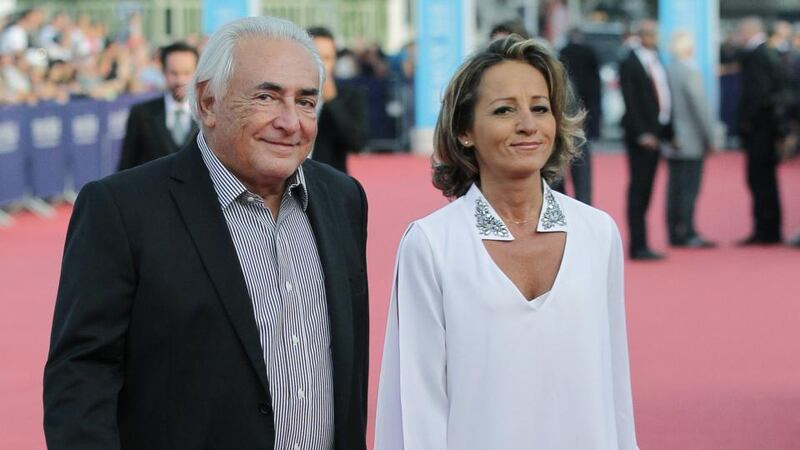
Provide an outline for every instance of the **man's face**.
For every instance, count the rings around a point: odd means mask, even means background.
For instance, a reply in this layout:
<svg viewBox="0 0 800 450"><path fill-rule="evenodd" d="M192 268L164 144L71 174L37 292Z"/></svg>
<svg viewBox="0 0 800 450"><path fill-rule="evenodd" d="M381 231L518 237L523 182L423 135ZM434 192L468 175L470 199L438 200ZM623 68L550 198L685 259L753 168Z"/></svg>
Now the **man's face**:
<svg viewBox="0 0 800 450"><path fill-rule="evenodd" d="M204 86L200 86L201 116L205 132L216 155L227 168L252 191L259 194L282 186L285 181L308 156L317 131L317 116L316 107L319 100L319 70L307 49L294 41L252 38L241 40L235 49L233 74L224 97L218 102L211 97Z"/></svg>
<svg viewBox="0 0 800 450"><path fill-rule="evenodd" d="M337 59L335 43L330 39L326 37L315 37L313 40L325 68L326 72L326 77L328 78L332 77L333 70Z"/></svg>
<svg viewBox="0 0 800 450"><path fill-rule="evenodd" d="M640 34L641 43L643 47L650 49L655 49L658 44L658 27L656 23L651 21L648 21L642 24L642 28Z"/></svg>
<svg viewBox="0 0 800 450"><path fill-rule="evenodd" d="M197 58L193 52L185 51L177 51L169 54L165 60L165 66L163 70L165 78L166 88L177 102L183 102L186 97L186 87L191 80L196 68Z"/></svg>

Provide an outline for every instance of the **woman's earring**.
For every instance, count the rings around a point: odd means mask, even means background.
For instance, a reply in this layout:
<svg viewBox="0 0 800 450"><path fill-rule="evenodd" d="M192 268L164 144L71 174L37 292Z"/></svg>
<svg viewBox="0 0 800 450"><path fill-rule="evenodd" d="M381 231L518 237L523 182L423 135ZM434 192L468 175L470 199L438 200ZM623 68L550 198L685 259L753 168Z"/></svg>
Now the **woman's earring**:
<svg viewBox="0 0 800 450"><path fill-rule="evenodd" d="M471 146L471 141L467 140L464 140L462 143L463 146L467 147Z"/></svg>

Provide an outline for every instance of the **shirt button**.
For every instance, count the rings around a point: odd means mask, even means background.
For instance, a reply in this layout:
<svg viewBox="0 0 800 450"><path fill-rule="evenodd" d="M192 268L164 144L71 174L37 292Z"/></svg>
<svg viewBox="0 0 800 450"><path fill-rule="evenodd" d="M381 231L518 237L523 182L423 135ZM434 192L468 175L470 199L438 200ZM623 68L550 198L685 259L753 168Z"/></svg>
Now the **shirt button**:
<svg viewBox="0 0 800 450"><path fill-rule="evenodd" d="M287 281L285 285L288 292L292 292L293 288L292 283Z"/></svg>
<svg viewBox="0 0 800 450"><path fill-rule="evenodd" d="M295 445L294 443L293 450L301 450L301 449L300 445L296 443Z"/></svg>
<svg viewBox="0 0 800 450"><path fill-rule="evenodd" d="M303 389L299 389L298 392L298 397L300 400L304 400L305 398L305 393Z"/></svg>
<svg viewBox="0 0 800 450"><path fill-rule="evenodd" d="M299 345L300 341L299 337L296 335L292 335L291 339L292 341L293 346L295 346L295 347Z"/></svg>

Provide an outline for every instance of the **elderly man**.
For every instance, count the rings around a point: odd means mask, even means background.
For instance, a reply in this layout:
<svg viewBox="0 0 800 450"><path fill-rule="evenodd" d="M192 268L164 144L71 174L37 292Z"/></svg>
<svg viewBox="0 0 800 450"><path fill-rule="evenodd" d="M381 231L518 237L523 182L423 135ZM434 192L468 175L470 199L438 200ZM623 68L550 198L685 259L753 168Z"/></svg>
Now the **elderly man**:
<svg viewBox="0 0 800 450"><path fill-rule="evenodd" d="M195 142L176 154L87 185L78 197L68 233L44 384L44 426L49 447L61 449L365 449L368 360L368 307L365 256L367 206L364 191L355 180L325 165L306 159L316 134L318 106L325 72L312 42L303 30L282 19L255 17L230 22L211 37L200 60L189 93L191 109L202 128Z"/></svg>

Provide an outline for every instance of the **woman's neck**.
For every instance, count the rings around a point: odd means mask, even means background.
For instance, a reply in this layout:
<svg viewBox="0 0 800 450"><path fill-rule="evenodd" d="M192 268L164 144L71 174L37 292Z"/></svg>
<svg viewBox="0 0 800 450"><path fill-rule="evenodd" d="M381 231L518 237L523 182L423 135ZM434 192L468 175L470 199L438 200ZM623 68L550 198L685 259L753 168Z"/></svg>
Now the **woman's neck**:
<svg viewBox="0 0 800 450"><path fill-rule="evenodd" d="M524 223L539 216L543 201L541 176L537 172L535 175L524 179L496 178L489 176L481 176L480 188L482 193L503 220L518 223Z"/></svg>

